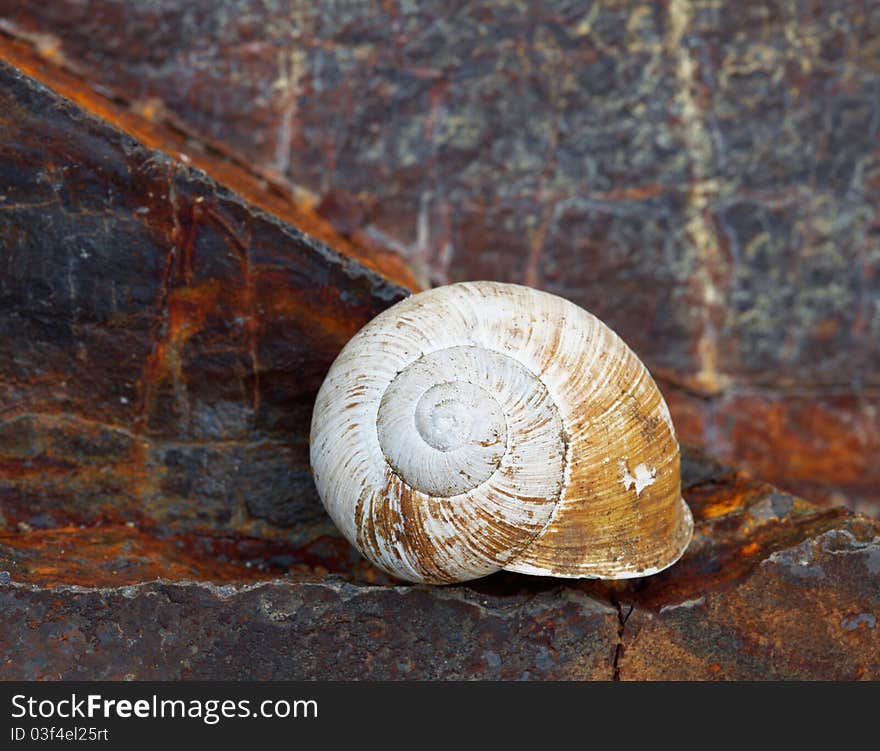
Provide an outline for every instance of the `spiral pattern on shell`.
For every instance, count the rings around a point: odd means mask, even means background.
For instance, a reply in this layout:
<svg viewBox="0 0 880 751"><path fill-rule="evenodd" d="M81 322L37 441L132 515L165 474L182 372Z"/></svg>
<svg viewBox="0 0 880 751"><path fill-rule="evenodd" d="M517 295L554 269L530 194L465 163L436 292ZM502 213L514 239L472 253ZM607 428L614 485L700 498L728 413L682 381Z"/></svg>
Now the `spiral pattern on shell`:
<svg viewBox="0 0 880 751"><path fill-rule="evenodd" d="M680 495L679 451L668 409L648 371L622 340L596 317L560 297L517 285L476 281L440 287L403 300L367 324L341 351L318 393L311 425L311 463L319 495L338 528L372 562L401 580L440 583L473 579L501 570L569 577L624 578L652 574L676 562L691 539L692 518Z"/></svg>

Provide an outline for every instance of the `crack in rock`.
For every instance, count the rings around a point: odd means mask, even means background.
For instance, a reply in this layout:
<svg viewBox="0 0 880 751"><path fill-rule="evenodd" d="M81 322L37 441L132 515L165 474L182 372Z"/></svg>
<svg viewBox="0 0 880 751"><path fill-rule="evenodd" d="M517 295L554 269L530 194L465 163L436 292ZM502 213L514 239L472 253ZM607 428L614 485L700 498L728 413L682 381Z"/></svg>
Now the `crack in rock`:
<svg viewBox="0 0 880 751"><path fill-rule="evenodd" d="M625 627L628 620L634 609L634 605L630 603L625 613L623 606L615 598L614 603L617 610L618 623L617 640L613 662L612 681L621 681L620 664L620 659L625 651L624 640Z"/></svg>

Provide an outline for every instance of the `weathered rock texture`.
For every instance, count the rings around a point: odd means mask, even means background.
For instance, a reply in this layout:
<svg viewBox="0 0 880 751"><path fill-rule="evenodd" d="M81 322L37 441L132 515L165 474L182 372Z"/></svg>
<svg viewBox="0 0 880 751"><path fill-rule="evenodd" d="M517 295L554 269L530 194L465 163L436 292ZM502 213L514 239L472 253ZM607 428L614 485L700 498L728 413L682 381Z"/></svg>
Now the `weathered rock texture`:
<svg viewBox="0 0 880 751"><path fill-rule="evenodd" d="M614 326L660 377L682 435L803 494L880 509L880 366L880 237L876 207L880 201L880 70L877 66L880 2L769 0L753 2L512 2L271 3L260 0L143 0L87 0L29 3L0 0L0 29L31 43L46 59L159 123L167 123L205 144L304 190L337 231L359 242L399 248L433 282L480 278L525 282L569 297Z"/></svg>
<svg viewBox="0 0 880 751"><path fill-rule="evenodd" d="M144 528L201 536L221 547L225 538L290 541L330 526L318 507L308 464L308 426L315 394L338 349L367 321L407 292L402 288L257 209L201 173L144 146L0 62L0 520L2 531L132 522Z"/></svg>
<svg viewBox="0 0 880 751"><path fill-rule="evenodd" d="M549 679L878 679L880 670L880 523L842 511L822 510L688 451L684 453L685 496L698 521L695 541L681 563L656 577L611 587L598 582L543 579L502 573L467 585L446 587L398 586L370 578L364 563L324 559L332 570L301 564L281 577L287 563L278 561L266 572L240 552L221 561L182 547L179 538L154 539L126 525L0 535L0 660L5 678L154 679L442 678Z"/></svg>
<svg viewBox="0 0 880 751"><path fill-rule="evenodd" d="M880 524L841 510L823 510L686 451L682 481L697 523L695 539L681 563L659 576L616 585L499 575L464 586L437 588L397 586L368 566L335 531L317 501L307 469L306 430L315 390L338 349L363 322L406 293L401 287L318 243L186 165L146 146L0 63L0 248L0 662L3 678L819 678L880 678Z"/></svg>

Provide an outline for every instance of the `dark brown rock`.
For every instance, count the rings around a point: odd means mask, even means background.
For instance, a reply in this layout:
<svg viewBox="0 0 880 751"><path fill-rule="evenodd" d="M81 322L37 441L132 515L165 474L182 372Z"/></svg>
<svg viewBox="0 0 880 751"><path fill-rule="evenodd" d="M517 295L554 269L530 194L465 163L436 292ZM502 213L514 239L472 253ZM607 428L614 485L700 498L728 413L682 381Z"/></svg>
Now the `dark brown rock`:
<svg viewBox="0 0 880 751"><path fill-rule="evenodd" d="M162 151L185 164L197 167L253 205L292 225L344 255L351 257L394 282L414 290L420 286L410 265L397 253L377 239L353 233L351 237L344 236L315 209L316 198L305 191L292 185L280 175L263 170L217 144L193 139L174 123L161 116L163 108L155 100L128 106L124 97L110 95L106 89L95 90L76 73L53 63L43 47L36 47L7 36L0 31L0 58L75 103L85 111L112 124L132 136L144 146Z"/></svg>
<svg viewBox="0 0 880 751"><path fill-rule="evenodd" d="M308 467L308 428L314 395L330 363L353 332L408 291L256 208L200 172L143 145L0 62L0 320L0 530L132 522L165 532L291 540L329 526L317 503Z"/></svg>
<svg viewBox="0 0 880 751"><path fill-rule="evenodd" d="M362 588L336 580L317 583L271 582L257 585L220 587L206 583L152 584L109 590L36 590L23 586L2 587L3 612L14 622L33 623L26 636L28 641L40 634L42 648L30 643L10 658L6 635L0 637L0 652L6 678L161 679L213 678L290 679L428 679L485 678L508 679L607 679L617 625L617 611L590 599L561 598L553 591L532 595L494 597L473 592L407 588Z"/></svg>
<svg viewBox="0 0 880 751"><path fill-rule="evenodd" d="M273 5L259 0L28 3L0 0L0 22L8 34L28 41L46 60L157 121L172 124L196 144L210 144L267 175L280 176L305 191L342 236L399 249L433 282L486 278L530 283L570 297L611 324L665 381L677 422L701 410L706 429L682 434L737 464L771 476L785 487L878 510L877 477L839 480L823 468L829 453L846 466L862 465L876 452L876 396L880 381L880 241L878 237L878 71L874 62L880 5L833 0L817 4L785 0L697 4L689 2L520 2ZM758 457L736 433L739 422L714 417L757 390L763 405L750 411L755 430L767 436L768 457ZM824 426L812 440L799 440L777 426L806 421Z"/></svg>
<svg viewBox="0 0 880 751"><path fill-rule="evenodd" d="M618 583L560 580L501 574L463 585L445 587L397 586L371 574L366 564L328 555L319 566L302 560L281 577L284 560L253 566L255 550L229 545L219 561L216 551L193 550L184 538L155 539L131 527L20 533L0 536L0 605L9 625L0 632L0 658L6 678L263 679L303 678L672 679L867 679L880 677L880 524L847 512L822 510L688 450L683 461L684 493L697 521L695 540L680 563L658 576Z"/></svg>
<svg viewBox="0 0 880 751"><path fill-rule="evenodd" d="M863 141L876 127L861 105L874 84L855 48L837 44L843 26L869 35L873 21L846 7L828 27L786 3L766 14L686 4L603 6L594 13L559 3L511 16L489 4L452 15L445 6L352 15L305 10L298 40L263 35L270 9L245 1L187 6L98 2L3 7L4 28L29 37L49 63L44 68L6 38L1 50L68 93L67 101L0 63L0 192L0 532L0 661L6 678L794 678L880 678L880 525L845 511L822 509L692 452L684 452L683 490L696 518L695 540L680 563L658 576L613 584L504 575L446 588L398 586L368 566L332 527L316 500L307 468L307 424L314 392L334 354L360 325L407 292L377 273L389 260L375 249L389 239L442 280L474 275L523 280L562 292L607 318L641 350L665 383L681 435L695 435L786 478L870 499L877 482L869 457L877 444L873 199L875 150ZM298 176L321 198L314 204L334 225L348 256L339 255L281 220L313 216L264 193L254 176L275 170ZM172 124L194 137L200 165L232 178L226 186L174 157ZM75 83L84 75L115 95L105 101ZM207 140L246 155L228 166ZM821 42L814 68L802 67L813 41ZM817 155L805 173L797 143ZM356 245L373 270L352 261Z"/></svg>

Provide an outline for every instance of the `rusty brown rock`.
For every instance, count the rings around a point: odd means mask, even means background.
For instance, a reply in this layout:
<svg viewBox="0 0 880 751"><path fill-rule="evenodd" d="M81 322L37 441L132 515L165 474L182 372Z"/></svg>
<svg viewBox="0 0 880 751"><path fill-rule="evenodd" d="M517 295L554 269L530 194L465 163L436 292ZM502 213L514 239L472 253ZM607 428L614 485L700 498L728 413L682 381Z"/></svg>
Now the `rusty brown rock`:
<svg viewBox="0 0 880 751"><path fill-rule="evenodd" d="M532 281L568 295L608 318L646 357L672 391L678 429L796 481L870 499L877 486L868 456L876 444L876 269L874 120L864 118L874 80L861 63L877 21L846 5L831 25L784 2L760 18L761 6L606 5L592 18L551 3L522 19L468 10L453 21L429 3L374 30L372 15L320 19L294 45L306 53L308 96L260 89L284 61L290 85L298 63L281 37L236 44L261 32L259 14L217 26L218 12L254 4L206 3L156 19L156 3L17 4L0 2L4 28L29 36L50 66L113 93L105 102L63 80L80 108L0 64L0 240L6 262L0 271L0 608L0 660L7 678L880 678L880 526L842 510L825 510L692 453L684 452L684 494L697 519L696 539L679 565L656 577L617 585L499 575L463 587L396 587L358 558L321 513L307 472L304 427L322 373L351 332L406 291L255 208L255 184L242 196L89 115L122 125L151 146L172 143L166 125L243 154L254 141L269 150L246 156L312 186L318 207L349 240L396 244L431 270L436 280L471 275ZM567 105L553 87L570 49L580 74ZM253 54L236 87L222 59ZM839 45L838 32L848 25L864 45ZM259 123L292 128L261 142ZM810 71L800 63L818 40L820 55ZM329 118L340 97L351 105L344 118ZM769 65L783 77L749 76ZM480 29L503 31L480 44ZM108 34L133 37L107 46ZM803 150L815 155L803 173ZM162 49L163 69L149 55Z"/></svg>
<svg viewBox="0 0 880 751"><path fill-rule="evenodd" d="M244 161L218 144L194 140L173 123L161 118L155 102L129 107L103 89L96 91L77 75L41 56L45 51L0 33L0 58L75 103L87 112L111 123L149 148L160 150L184 163L203 170L219 183L230 189L253 205L283 220L345 255L349 256L392 281L410 289L418 289L420 285L411 266L396 252L374 238L344 236L317 210L316 199L305 191L289 184L282 176L260 170L258 166Z"/></svg>
<svg viewBox="0 0 880 751"><path fill-rule="evenodd" d="M161 578L176 580L204 580L220 583L231 581L248 581L271 575L249 565L239 557L199 555L199 550L185 538L162 539L128 525L100 525L93 527L73 527L0 533L0 570L11 572L15 580L36 583L43 587L73 585L87 587L121 587Z"/></svg>
<svg viewBox="0 0 880 751"><path fill-rule="evenodd" d="M880 638L878 634L878 580L880 557L876 527L859 520L844 520L794 546L781 548L759 562L748 577L728 589L696 593L692 598L653 610L636 607L625 621L624 646L618 660L618 676L625 680L744 680L827 679L840 680L877 679Z"/></svg>
<svg viewBox="0 0 880 751"><path fill-rule="evenodd" d="M773 479L791 488L880 510L876 480L839 482L821 467L829 452L849 466L866 462L874 440L849 441L849 426L873 423L880 365L880 242L878 238L878 71L873 62L880 20L877 4L783 0L697 4L680 0L659 4L636 0L591 5L564 0L536 3L309 4L286 7L250 0L178 2L98 0L28 3L0 0L0 29L27 42L46 60L160 123L169 122L196 143L207 143L305 191L341 236L400 249L435 283L471 279L523 282L569 297L610 324L681 397L676 403L761 392L774 408L754 411L772 456L798 455L797 464L775 463ZM733 460L763 470L773 459L758 463L724 420L711 422L711 430L685 434ZM806 442L774 428L774 420L793 424L812 420L807 405L830 395L835 399L836 428L821 405L814 419L828 428ZM692 406L673 417L688 419Z"/></svg>
<svg viewBox="0 0 880 751"><path fill-rule="evenodd" d="M143 145L0 62L0 320L0 530L35 529L128 522L163 531L224 538L231 535L286 540L331 527L317 506L308 465L308 425L315 393L331 361L354 332L407 291L256 208L200 172Z"/></svg>
<svg viewBox="0 0 880 751"><path fill-rule="evenodd" d="M880 397L872 393L781 393L773 389L731 389L722 396L706 399L660 383L675 418L676 429L682 441L697 445L712 444L716 456L729 462L734 462L758 476L819 503L831 506L848 505L864 513L877 515L876 495L880 482L880 465L874 460L880 450Z"/></svg>
<svg viewBox="0 0 880 751"><path fill-rule="evenodd" d="M184 539L153 540L129 527L4 535L0 542L0 605L9 625L0 631L0 660L7 678L242 679L246 678L505 679L877 679L880 675L880 524L843 510L823 510L688 450L683 453L684 495L697 520L695 541L679 564L656 577L613 584L498 574L466 585L434 587L371 583L363 564L327 557L322 567L300 563L283 575L285 561L256 567L245 548L195 555Z"/></svg>

